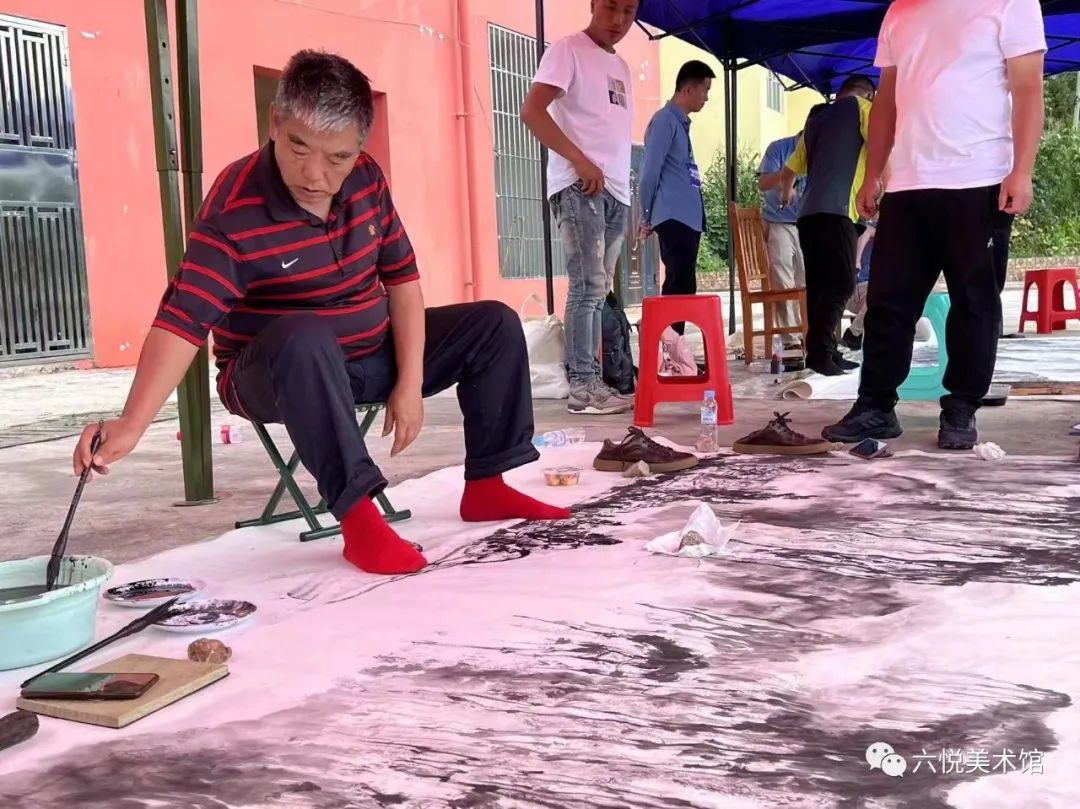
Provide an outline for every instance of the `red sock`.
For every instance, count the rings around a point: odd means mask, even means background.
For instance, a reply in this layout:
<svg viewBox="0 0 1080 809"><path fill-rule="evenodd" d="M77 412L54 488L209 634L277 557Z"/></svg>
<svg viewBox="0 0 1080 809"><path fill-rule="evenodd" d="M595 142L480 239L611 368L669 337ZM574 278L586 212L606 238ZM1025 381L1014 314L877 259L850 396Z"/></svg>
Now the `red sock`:
<svg viewBox="0 0 1080 809"><path fill-rule="evenodd" d="M571 516L570 510L545 504L511 488L503 481L502 475L466 482L460 508L460 517L467 522L481 522L514 519L539 520L557 520L566 519Z"/></svg>
<svg viewBox="0 0 1080 809"><path fill-rule="evenodd" d="M349 510L342 522L342 532L345 544L343 554L345 559L365 572L388 575L412 573L426 567L427 561L414 547L399 537L386 521L373 501L365 496Z"/></svg>

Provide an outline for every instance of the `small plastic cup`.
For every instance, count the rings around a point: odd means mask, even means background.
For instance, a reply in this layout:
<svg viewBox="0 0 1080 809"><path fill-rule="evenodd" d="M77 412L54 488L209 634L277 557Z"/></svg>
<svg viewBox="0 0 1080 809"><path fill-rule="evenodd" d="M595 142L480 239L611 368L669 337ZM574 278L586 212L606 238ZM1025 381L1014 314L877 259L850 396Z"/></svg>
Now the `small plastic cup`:
<svg viewBox="0 0 1080 809"><path fill-rule="evenodd" d="M558 467L544 469L543 472L546 484L552 487L573 486L578 485L580 478L580 469L576 467Z"/></svg>

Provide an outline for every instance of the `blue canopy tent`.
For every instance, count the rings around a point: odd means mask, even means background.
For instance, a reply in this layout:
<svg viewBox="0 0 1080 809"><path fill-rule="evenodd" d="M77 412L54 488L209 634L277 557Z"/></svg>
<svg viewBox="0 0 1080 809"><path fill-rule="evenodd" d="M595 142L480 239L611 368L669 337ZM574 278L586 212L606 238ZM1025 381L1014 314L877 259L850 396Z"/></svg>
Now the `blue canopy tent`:
<svg viewBox="0 0 1080 809"><path fill-rule="evenodd" d="M876 78L879 72L873 65L876 48L876 38L866 38L824 45L805 47L792 52L768 58L762 63L778 75L788 78L794 83L786 88L792 90L810 87L824 94L834 93L848 75L863 74ZM1046 59L1045 74L1052 75L1080 70L1080 13L1054 13L1050 3L1044 3L1045 24L1048 48Z"/></svg>
<svg viewBox="0 0 1080 809"><path fill-rule="evenodd" d="M788 80L787 89L813 88L827 96L833 94L847 77L854 74L876 75L878 71L873 67L878 29L891 0L641 0L637 24L654 40L674 35L713 54L723 65L728 194L734 200L737 170L737 70L760 64ZM1048 74L1080 70L1080 0L1042 0L1049 50L1045 67ZM730 330L734 330L734 249L729 245Z"/></svg>

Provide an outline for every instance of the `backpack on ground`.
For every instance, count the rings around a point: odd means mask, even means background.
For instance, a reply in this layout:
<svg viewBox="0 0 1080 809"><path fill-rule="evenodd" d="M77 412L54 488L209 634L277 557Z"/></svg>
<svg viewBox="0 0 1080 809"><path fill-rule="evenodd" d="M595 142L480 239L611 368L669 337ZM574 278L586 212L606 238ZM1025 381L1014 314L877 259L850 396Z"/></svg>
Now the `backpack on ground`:
<svg viewBox="0 0 1080 809"><path fill-rule="evenodd" d="M634 365L631 345L632 331L630 323L613 293L609 293L602 307L602 378L605 383L619 392L625 394L634 393L636 386L637 369Z"/></svg>

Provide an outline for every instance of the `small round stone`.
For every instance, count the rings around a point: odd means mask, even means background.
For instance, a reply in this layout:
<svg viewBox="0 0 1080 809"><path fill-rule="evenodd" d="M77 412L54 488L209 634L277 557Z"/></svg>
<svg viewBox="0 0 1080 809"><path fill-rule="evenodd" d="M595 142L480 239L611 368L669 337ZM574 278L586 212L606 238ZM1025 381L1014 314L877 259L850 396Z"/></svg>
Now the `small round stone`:
<svg viewBox="0 0 1080 809"><path fill-rule="evenodd" d="M699 533L695 531L688 531L683 537L680 544L680 548L705 544L705 538Z"/></svg>
<svg viewBox="0 0 1080 809"><path fill-rule="evenodd" d="M192 642L188 647L188 659L195 662L203 662L219 664L228 661L231 657L232 649L219 640L202 638Z"/></svg>

